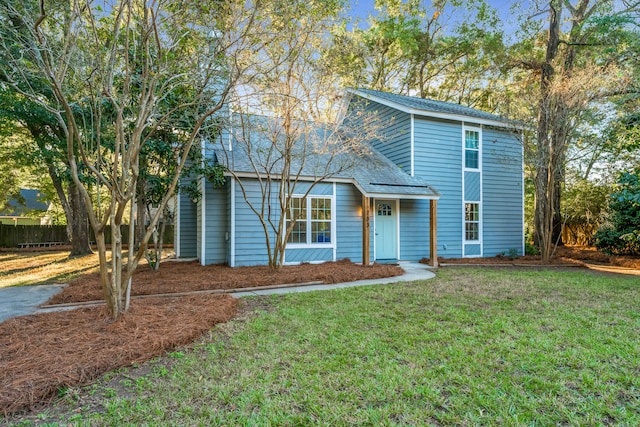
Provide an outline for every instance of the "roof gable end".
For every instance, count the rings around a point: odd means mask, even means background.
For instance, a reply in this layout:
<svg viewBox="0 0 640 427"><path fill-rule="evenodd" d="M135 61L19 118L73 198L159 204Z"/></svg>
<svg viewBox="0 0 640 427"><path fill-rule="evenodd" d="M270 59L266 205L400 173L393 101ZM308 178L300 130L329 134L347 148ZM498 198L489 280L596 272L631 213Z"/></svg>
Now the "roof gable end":
<svg viewBox="0 0 640 427"><path fill-rule="evenodd" d="M472 108L452 103L390 93L367 89L348 89L349 93L353 94L407 113L442 119L507 128L523 129L525 126L521 123L493 114Z"/></svg>

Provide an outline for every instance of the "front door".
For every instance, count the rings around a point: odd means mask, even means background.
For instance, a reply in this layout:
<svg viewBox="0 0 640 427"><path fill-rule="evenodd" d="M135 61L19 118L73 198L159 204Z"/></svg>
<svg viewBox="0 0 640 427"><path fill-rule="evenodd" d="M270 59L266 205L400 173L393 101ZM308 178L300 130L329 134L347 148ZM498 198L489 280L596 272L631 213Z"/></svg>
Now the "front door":
<svg viewBox="0 0 640 427"><path fill-rule="evenodd" d="M397 223L396 202L392 200L376 200L375 209L375 239L376 259L380 260L397 259Z"/></svg>

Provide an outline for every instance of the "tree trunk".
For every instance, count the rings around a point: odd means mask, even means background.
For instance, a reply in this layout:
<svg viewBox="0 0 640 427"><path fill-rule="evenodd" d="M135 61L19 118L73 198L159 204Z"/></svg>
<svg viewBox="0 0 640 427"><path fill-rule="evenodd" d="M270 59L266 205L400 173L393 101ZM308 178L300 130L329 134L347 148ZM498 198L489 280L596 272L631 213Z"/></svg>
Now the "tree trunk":
<svg viewBox="0 0 640 427"><path fill-rule="evenodd" d="M122 251L122 236L120 227L121 221L116 221L116 215L112 214L110 223L111 225L111 235L112 239L111 248L111 276L109 282L111 301L107 301L112 315L117 319L125 310L124 290L122 268L123 268Z"/></svg>
<svg viewBox="0 0 640 427"><path fill-rule="evenodd" d="M82 196L79 190L73 182L70 182L68 188L70 205L72 211L72 215L71 219L67 218L67 223L71 222L71 243L72 247L70 257L87 255L93 253L89 241L89 222L87 209Z"/></svg>
<svg viewBox="0 0 640 427"><path fill-rule="evenodd" d="M67 237L72 247L69 257L86 255L93 253L89 243L89 225L88 214L82 197L76 185L72 181L68 184L67 191L68 195L64 193L63 183L61 179L57 174L53 166L49 164L48 171L65 216Z"/></svg>
<svg viewBox="0 0 640 427"><path fill-rule="evenodd" d="M554 139L552 134L553 120L555 119L552 99L551 86L555 73L553 63L558 53L560 37L560 18L561 6L553 0L549 2L549 29L545 60L541 67L541 75L540 100L538 104L538 117L536 133L535 178L535 208L534 215L535 235L543 262L548 262L552 252L552 242L555 195L555 165L553 159L557 155L554 151Z"/></svg>
<svg viewBox="0 0 640 427"><path fill-rule="evenodd" d="M146 199L145 194L146 190L145 181L143 178L139 178L137 182L137 187L136 191L137 195L136 200L136 212L135 235L135 251L139 248L141 243L144 238L146 231Z"/></svg>

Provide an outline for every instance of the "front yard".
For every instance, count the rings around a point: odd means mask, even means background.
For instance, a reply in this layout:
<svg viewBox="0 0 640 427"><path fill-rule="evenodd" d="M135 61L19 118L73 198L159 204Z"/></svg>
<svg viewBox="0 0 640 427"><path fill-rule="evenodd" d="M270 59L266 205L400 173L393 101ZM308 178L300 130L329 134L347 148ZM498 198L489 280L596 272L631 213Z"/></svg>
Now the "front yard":
<svg viewBox="0 0 640 427"><path fill-rule="evenodd" d="M243 300L240 317L216 328L191 348L184 348L152 362L107 376L89 388L70 387L60 391L62 401L37 413L10 420L29 426L33 422L69 422L87 425L512 425L640 425L640 286L639 278L576 270L538 270L511 268L446 267L439 270L436 278L429 281L358 288Z"/></svg>

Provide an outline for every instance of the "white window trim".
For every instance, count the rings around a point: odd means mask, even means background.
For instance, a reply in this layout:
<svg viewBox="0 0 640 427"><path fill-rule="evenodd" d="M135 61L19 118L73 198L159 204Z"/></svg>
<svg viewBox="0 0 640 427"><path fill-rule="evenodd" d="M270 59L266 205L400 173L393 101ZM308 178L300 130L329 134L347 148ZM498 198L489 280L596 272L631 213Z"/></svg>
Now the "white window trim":
<svg viewBox="0 0 640 427"><path fill-rule="evenodd" d="M464 223L463 232L463 239L464 243L469 244L476 244L481 243L482 239L481 229L482 223L482 206L480 202L476 201L464 201L463 218L463 225ZM478 204L478 221L466 221L466 204ZM474 240L467 240L466 235L466 223L475 223L478 222L478 239Z"/></svg>
<svg viewBox="0 0 640 427"><path fill-rule="evenodd" d="M462 130L462 161L463 171L482 171L482 149L483 141L482 128L478 127L468 126L463 123ZM478 144L478 168L468 168L466 165L466 131L478 132L479 143Z"/></svg>
<svg viewBox="0 0 640 427"><path fill-rule="evenodd" d="M335 253L336 245L335 231L336 229L336 206L335 190L333 195L326 195L308 194L306 198L304 194L293 194L291 198L305 198L307 204L306 215L307 231L306 235L307 239L307 243L286 243L286 249L310 249L317 248L334 249ZM331 200L331 212L330 229L332 234L330 243L325 242L321 243L315 242L311 242L311 205L310 200L315 198L316 199L327 199ZM285 226L288 219L287 212L285 212Z"/></svg>
<svg viewBox="0 0 640 427"><path fill-rule="evenodd" d="M484 252L483 237L483 176L482 172L483 168L483 157L482 153L483 143L483 131L482 127L472 126L466 125L463 121L462 126L461 141L462 148L462 204L461 208L462 216L461 226L462 236L462 256L467 258L482 257ZM479 225L478 230L479 236L479 240L466 240L466 232L465 205L468 203L477 203L479 206ZM478 168L466 168L466 131L473 131L478 132L479 143L478 144ZM480 175L479 179L480 195L479 200L467 200L465 197L465 172L474 172ZM476 245L480 244L480 254L476 255L466 255L465 250L465 245Z"/></svg>

